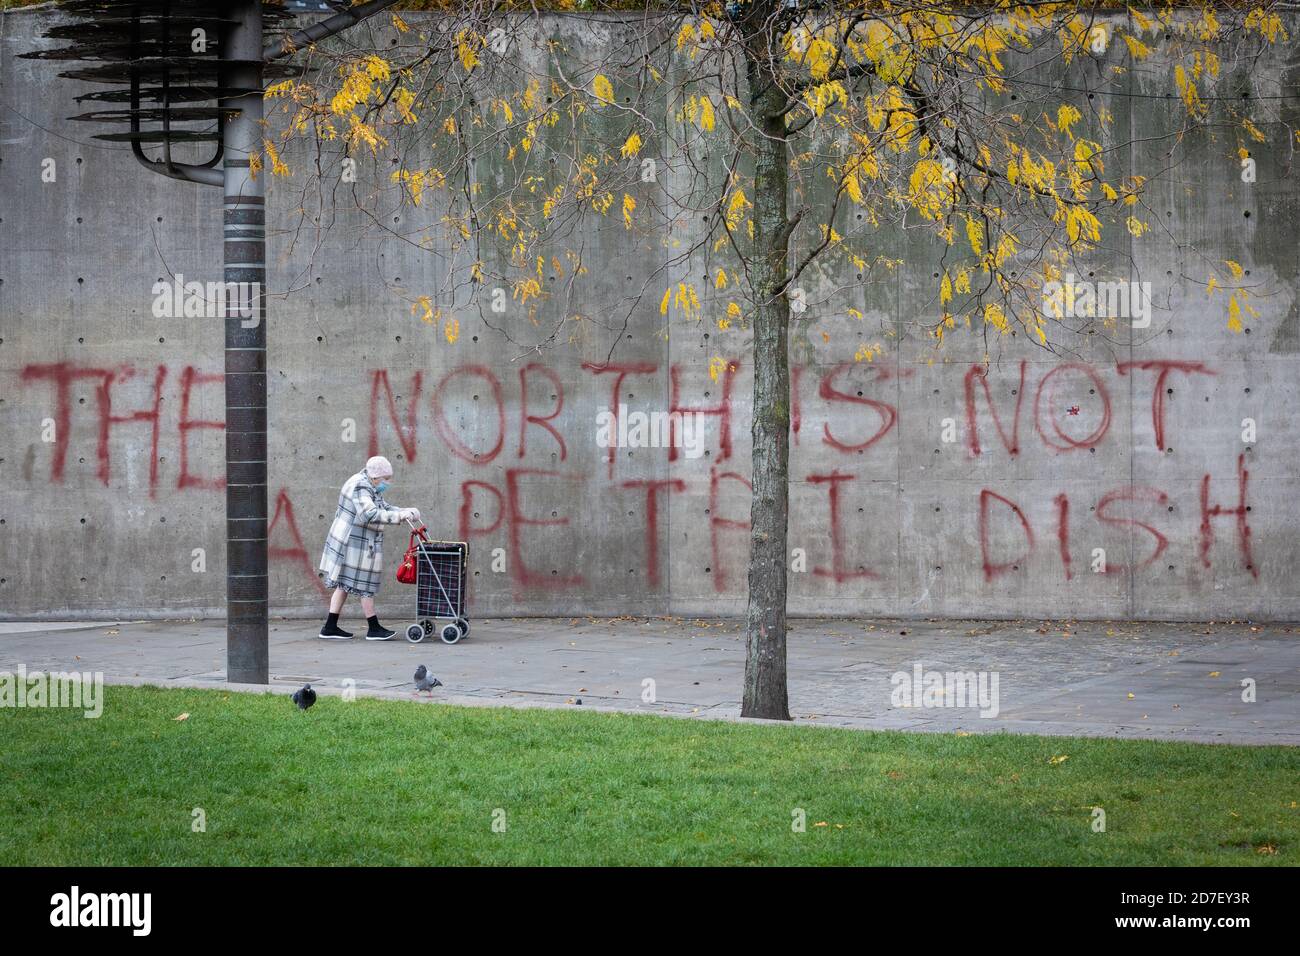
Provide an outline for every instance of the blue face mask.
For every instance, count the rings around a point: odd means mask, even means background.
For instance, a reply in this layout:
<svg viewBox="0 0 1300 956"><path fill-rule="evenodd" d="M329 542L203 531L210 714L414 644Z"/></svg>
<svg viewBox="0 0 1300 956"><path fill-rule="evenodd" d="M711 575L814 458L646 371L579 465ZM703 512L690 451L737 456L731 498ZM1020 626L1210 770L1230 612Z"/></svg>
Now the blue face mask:
<svg viewBox="0 0 1300 956"><path fill-rule="evenodd" d="M386 481L380 481L376 487L376 491L381 494L389 488L389 483Z"/></svg>

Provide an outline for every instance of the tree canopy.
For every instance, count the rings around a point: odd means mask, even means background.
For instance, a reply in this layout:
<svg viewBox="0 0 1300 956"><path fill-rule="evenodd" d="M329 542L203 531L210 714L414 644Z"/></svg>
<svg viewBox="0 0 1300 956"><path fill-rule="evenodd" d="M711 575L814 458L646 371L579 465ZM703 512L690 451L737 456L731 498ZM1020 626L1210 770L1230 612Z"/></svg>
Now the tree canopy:
<svg viewBox="0 0 1300 956"><path fill-rule="evenodd" d="M861 308L836 303L824 280L832 260L868 284L900 265L873 238L886 227L928 234L946 247L930 311L915 322L937 341L959 327L997 336L1023 334L1050 348L1056 323L1080 325L1068 293L1044 310L1044 287L1086 270L1076 264L1125 236L1139 241L1157 227L1142 190L1162 168L1143 168L1133 154L1137 134L1118 113L1134 72L1163 74L1183 116L1169 143L1203 125L1243 160L1265 137L1270 103L1219 94L1227 75L1287 36L1279 14L1266 5L1170 4L1144 9L1119 4L870 2L669 4L628 2L549 4L544 9L578 11L562 21L527 3L410 4L441 11L425 18L391 14L382 39L373 28L308 53L311 72L268 89L285 119L266 139L265 163L275 174L311 173L317 200L343 180L349 162L369 162L377 175L353 191L362 207L429 210L428 221L401 238L436 250L445 270L438 294L412 290L413 312L455 341L461 330L449 290L490 307L485 289L504 290L527 324L507 327L486 307L479 313L522 348L544 347L583 323L616 330L643 299L665 319L715 324L715 341L743 328L764 291L753 288L753 144L763 134L763 103L775 102L789 146L791 265L785 290L801 290L792 307L796 317L813 302L862 320ZM654 267L623 302L595 303L582 295L581 276L602 264L582 231L594 216L620 227ZM1204 262L1204 286L1235 331L1253 314L1240 263ZM286 141L301 135L321 146L312 168L292 171L282 157ZM859 362L880 354L885 330L865 325L844 351ZM769 62L779 98L759 103L745 61ZM609 36L595 61L567 38L586 32ZM707 224L685 238L670 227L679 218ZM567 299L543 321L540 301Z"/></svg>

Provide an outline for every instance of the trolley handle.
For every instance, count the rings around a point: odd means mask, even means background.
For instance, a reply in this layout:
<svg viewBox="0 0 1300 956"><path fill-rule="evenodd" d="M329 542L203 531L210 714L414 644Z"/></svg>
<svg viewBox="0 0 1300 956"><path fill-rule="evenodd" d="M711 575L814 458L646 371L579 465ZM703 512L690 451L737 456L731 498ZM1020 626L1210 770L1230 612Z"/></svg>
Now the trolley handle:
<svg viewBox="0 0 1300 956"><path fill-rule="evenodd" d="M418 535L423 541L428 541L426 533L428 527L422 524L417 527L415 522L408 518L403 520L411 528L413 533Z"/></svg>

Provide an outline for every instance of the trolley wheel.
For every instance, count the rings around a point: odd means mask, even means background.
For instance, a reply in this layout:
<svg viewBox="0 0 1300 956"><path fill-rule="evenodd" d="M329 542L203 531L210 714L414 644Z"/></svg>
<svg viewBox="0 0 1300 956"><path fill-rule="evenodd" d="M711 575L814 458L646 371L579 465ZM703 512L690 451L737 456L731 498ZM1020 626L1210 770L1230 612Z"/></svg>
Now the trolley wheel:
<svg viewBox="0 0 1300 956"><path fill-rule="evenodd" d="M446 624L441 631L441 638L443 642L450 645L458 642L464 635L456 624Z"/></svg>
<svg viewBox="0 0 1300 956"><path fill-rule="evenodd" d="M431 619L426 619L420 622L423 628L425 636L432 636L434 629L434 621Z"/></svg>
<svg viewBox="0 0 1300 956"><path fill-rule="evenodd" d="M425 638L425 629L419 624L412 624L407 627L405 634L407 641L411 643L419 643Z"/></svg>
<svg viewBox="0 0 1300 956"><path fill-rule="evenodd" d="M455 620L462 633L462 637L468 635L470 631L470 625L468 620L462 617Z"/></svg>

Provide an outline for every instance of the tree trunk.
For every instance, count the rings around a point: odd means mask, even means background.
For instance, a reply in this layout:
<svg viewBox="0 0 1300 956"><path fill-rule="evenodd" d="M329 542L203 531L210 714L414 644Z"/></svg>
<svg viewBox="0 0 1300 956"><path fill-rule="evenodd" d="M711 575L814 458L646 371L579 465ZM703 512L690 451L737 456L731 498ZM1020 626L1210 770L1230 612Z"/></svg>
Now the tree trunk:
<svg viewBox="0 0 1300 956"><path fill-rule="evenodd" d="M787 297L789 227L787 211L788 157L782 91L772 81L773 65L769 59L753 57L748 64L749 86L761 135L756 136L754 195L754 286L758 303L753 319L753 356L751 546L748 572L747 647L742 716L789 720L786 662L786 631L789 424L790 420L788 350L789 304Z"/></svg>

